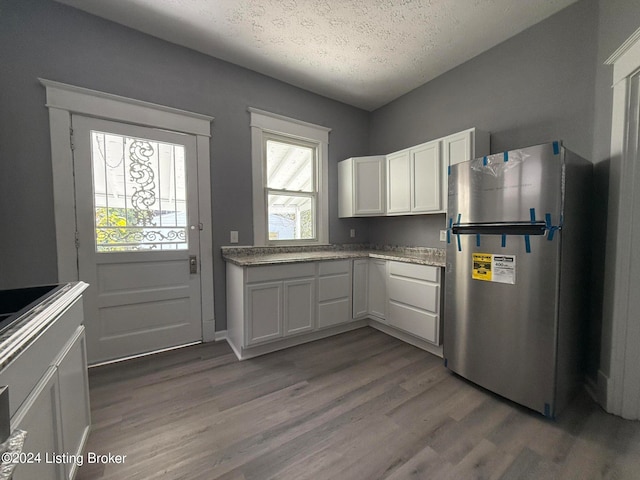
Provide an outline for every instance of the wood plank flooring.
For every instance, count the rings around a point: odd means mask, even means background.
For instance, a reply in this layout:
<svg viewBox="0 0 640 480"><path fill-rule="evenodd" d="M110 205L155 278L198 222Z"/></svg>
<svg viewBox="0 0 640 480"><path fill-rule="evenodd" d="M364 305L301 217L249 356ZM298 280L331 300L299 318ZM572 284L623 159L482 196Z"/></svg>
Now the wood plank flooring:
<svg viewBox="0 0 640 480"><path fill-rule="evenodd" d="M640 479L640 424L608 415L584 393L555 422L476 387L445 369L441 359L368 327L239 363L226 343L204 344L90 370L93 427L86 451L127 455L123 464L85 464L79 469L78 480L109 479L244 479L347 480L394 479Z"/></svg>

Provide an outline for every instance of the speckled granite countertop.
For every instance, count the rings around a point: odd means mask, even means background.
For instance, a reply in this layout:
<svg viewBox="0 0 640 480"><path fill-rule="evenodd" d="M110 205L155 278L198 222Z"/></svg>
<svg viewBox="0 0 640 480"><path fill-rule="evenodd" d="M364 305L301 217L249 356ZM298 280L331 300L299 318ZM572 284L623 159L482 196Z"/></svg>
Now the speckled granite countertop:
<svg viewBox="0 0 640 480"><path fill-rule="evenodd" d="M445 266L446 251L443 249L423 247L378 246L366 244L348 244L344 245L335 245L300 247L222 247L222 255L225 261L241 266L252 266L287 263L358 258L374 258L441 267Z"/></svg>

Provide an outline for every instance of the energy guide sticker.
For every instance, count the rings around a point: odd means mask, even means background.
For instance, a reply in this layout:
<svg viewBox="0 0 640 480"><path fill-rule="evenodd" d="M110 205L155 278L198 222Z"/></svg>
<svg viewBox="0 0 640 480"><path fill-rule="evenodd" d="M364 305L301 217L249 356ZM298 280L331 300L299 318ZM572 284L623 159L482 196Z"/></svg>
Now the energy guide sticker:
<svg viewBox="0 0 640 480"><path fill-rule="evenodd" d="M500 283L515 284L516 276L516 259L515 255L498 255L479 253L472 253L472 259L473 263L472 278L478 280Z"/></svg>

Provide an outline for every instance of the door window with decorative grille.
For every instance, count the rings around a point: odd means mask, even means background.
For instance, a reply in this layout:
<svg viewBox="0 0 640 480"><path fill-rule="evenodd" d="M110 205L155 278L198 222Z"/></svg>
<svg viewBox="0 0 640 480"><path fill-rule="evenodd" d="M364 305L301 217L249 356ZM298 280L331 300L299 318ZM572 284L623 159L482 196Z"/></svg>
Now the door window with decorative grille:
<svg viewBox="0 0 640 480"><path fill-rule="evenodd" d="M93 171L96 252L188 250L185 163L185 148L181 145L91 130L91 150Z"/></svg>

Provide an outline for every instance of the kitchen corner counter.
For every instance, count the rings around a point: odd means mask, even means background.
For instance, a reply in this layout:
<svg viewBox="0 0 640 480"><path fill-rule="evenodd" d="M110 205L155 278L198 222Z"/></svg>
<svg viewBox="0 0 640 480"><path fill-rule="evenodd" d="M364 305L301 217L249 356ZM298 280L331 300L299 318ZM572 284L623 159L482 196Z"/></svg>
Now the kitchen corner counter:
<svg viewBox="0 0 640 480"><path fill-rule="evenodd" d="M368 258L374 258L441 267L445 266L446 251L443 249L424 247L377 246L366 244L335 245L300 247L222 247L222 256L225 261L241 266L254 266L329 260Z"/></svg>

